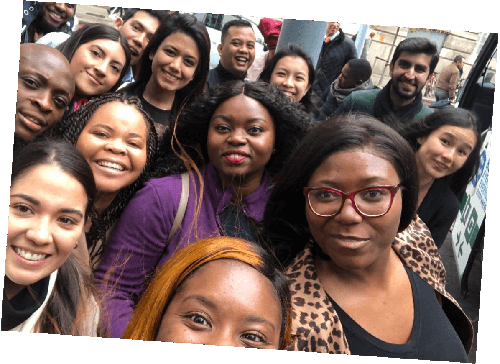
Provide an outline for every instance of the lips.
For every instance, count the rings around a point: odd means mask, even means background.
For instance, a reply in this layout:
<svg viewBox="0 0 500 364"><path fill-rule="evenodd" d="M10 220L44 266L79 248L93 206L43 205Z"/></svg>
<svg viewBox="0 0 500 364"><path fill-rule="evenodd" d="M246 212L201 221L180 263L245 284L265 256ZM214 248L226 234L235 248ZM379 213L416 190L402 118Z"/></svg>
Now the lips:
<svg viewBox="0 0 500 364"><path fill-rule="evenodd" d="M45 260L49 255L50 254L32 252L18 247L12 247L16 254L17 254L27 261L31 261L35 262Z"/></svg>
<svg viewBox="0 0 500 364"><path fill-rule="evenodd" d="M244 161L248 156L246 153L240 150L231 150L229 151L224 153L223 156L227 161L234 164L238 164Z"/></svg>
<svg viewBox="0 0 500 364"><path fill-rule="evenodd" d="M180 78L171 74L171 73L164 70L162 70L162 72L166 79L171 82L175 82L179 80Z"/></svg>
<svg viewBox="0 0 500 364"><path fill-rule="evenodd" d="M360 237L345 235L338 235L338 234L333 236L333 237L338 244L342 247L349 249L356 249L360 248L365 245L369 242L369 238Z"/></svg>
<svg viewBox="0 0 500 364"><path fill-rule="evenodd" d="M103 168L112 172L122 172L127 170L127 167L123 164L119 162L117 162L106 160L99 160L95 162L98 166Z"/></svg>
<svg viewBox="0 0 500 364"><path fill-rule="evenodd" d="M43 128L47 126L47 123L42 119L38 117L18 112L19 118L23 125L30 130L37 132L41 130Z"/></svg>
<svg viewBox="0 0 500 364"><path fill-rule="evenodd" d="M440 162L436 160L435 163L435 164L439 169L446 170L449 168L447 165Z"/></svg>
<svg viewBox="0 0 500 364"><path fill-rule="evenodd" d="M248 61L249 60L245 57L238 56L240 57L235 57L236 63L241 66L245 66Z"/></svg>
<svg viewBox="0 0 500 364"><path fill-rule="evenodd" d="M91 81L91 82L97 86L101 86L102 84L100 80L95 76L89 72L87 70L86 73L88 76L88 77Z"/></svg>

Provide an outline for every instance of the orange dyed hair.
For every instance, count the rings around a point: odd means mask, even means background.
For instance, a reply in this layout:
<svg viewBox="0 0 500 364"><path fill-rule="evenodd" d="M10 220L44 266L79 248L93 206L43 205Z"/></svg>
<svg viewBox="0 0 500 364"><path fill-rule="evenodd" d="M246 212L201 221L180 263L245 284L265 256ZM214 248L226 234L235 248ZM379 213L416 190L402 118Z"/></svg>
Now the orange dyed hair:
<svg viewBox="0 0 500 364"><path fill-rule="evenodd" d="M269 279L275 289L281 307L282 317L280 336L279 349L286 349L291 343L291 300L288 282L284 275L277 267L275 259L261 247L245 240L229 237L217 237L200 240L189 245L175 254L157 273L143 294L140 300L132 318L123 335L123 339L130 339L148 341L154 341L166 307L175 294L176 289L181 285L186 278L204 264L221 259L233 259L250 265Z"/></svg>

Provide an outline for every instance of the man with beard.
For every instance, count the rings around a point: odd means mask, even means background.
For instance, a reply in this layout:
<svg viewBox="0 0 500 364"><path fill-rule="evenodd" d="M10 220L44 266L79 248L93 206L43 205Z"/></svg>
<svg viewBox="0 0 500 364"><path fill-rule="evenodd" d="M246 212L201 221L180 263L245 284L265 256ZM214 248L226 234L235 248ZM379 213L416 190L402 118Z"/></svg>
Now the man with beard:
<svg viewBox="0 0 500 364"><path fill-rule="evenodd" d="M74 21L74 16L76 8L76 4L48 2L43 3L34 1L25 1L23 4L23 15L22 24L21 43L34 43L43 36L48 33L55 32L62 32L70 34Z"/></svg>
<svg viewBox="0 0 500 364"><path fill-rule="evenodd" d="M439 60L439 55L435 43L423 38L406 38L400 42L395 51L390 64L390 73L391 79L383 89L377 89L366 91L356 91L347 96L333 115L339 115L350 112L361 112L370 114L389 125L397 129L402 125L415 118L420 118L432 113L431 109L422 102L422 91L429 76L434 70Z"/></svg>

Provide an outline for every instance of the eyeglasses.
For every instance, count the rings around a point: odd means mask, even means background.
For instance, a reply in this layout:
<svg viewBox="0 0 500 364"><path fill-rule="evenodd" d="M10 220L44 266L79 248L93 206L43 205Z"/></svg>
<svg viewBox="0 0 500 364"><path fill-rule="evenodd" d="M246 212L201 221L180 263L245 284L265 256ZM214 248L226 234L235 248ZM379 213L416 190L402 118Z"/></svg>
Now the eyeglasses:
<svg viewBox="0 0 500 364"><path fill-rule="evenodd" d="M350 200L355 211L362 216L367 217L379 217L385 215L389 211L392 206L395 195L401 186L401 184L394 186L380 186L367 188L346 194L339 190L331 188L313 187L304 187L304 195L307 197L310 208L316 215L324 217L333 217L340 213L344 205L346 199Z"/></svg>

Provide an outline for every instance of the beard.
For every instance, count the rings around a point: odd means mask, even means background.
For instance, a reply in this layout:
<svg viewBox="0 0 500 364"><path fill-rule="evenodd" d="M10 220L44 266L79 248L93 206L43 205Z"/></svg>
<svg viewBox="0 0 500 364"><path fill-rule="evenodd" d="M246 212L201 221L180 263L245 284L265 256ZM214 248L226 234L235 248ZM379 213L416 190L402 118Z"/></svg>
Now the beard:
<svg viewBox="0 0 500 364"><path fill-rule="evenodd" d="M392 86L391 86L396 95L400 97L401 99L410 100L414 98L421 92L421 87L419 90L417 81L415 80L412 82L408 81L404 76L401 76L396 79L392 81ZM400 82L404 82L411 83L414 87L415 85L415 91L413 92L406 92L401 90L399 86Z"/></svg>
<svg viewBox="0 0 500 364"><path fill-rule="evenodd" d="M44 35L48 33L61 31L61 30L65 24L65 23L61 24L58 28L48 22L45 18L46 11L43 7L38 14L38 15L32 23L33 27L39 32L43 33Z"/></svg>

